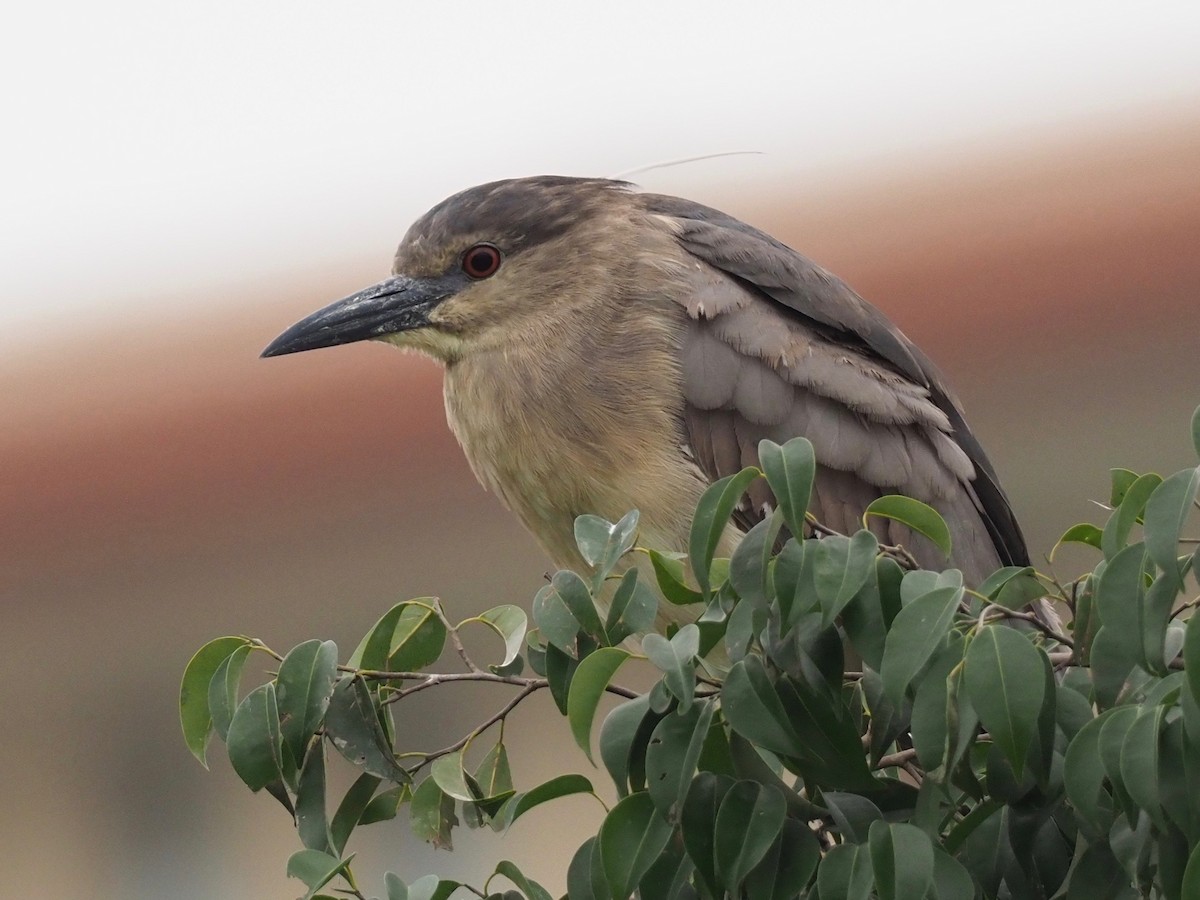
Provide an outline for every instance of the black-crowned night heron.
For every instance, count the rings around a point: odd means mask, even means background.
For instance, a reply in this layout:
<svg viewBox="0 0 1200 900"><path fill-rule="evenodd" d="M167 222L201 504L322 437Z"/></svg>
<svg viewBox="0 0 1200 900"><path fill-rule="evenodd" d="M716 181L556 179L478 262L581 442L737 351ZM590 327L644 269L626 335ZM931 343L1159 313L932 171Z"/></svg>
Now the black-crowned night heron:
<svg viewBox="0 0 1200 900"><path fill-rule="evenodd" d="M392 277L314 313L286 331L263 352L265 357L371 339L421 351L444 363L447 418L480 481L520 518L559 566L579 567L572 521L585 512L614 519L639 508L643 544L684 551L694 504L708 483L756 462L759 440L807 436L819 462L810 510L822 524L845 533L857 530L863 509L880 494L904 493L938 508L953 533L953 563L975 584L1002 564L1027 564L1026 544L995 473L938 370L902 332L840 280L774 238L719 211L679 198L633 191L628 184L603 179L532 177L472 187L438 204L411 227L396 253ZM885 542L906 545L923 565L942 569L947 562L928 540L882 518L873 525ZM735 525L745 530L761 518L773 499L761 479L735 514Z"/></svg>

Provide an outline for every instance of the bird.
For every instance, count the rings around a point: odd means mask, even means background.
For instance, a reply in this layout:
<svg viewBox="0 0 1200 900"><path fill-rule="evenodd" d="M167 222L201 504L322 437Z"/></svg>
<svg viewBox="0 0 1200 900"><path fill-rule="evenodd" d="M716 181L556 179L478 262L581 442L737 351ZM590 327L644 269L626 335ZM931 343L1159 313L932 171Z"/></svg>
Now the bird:
<svg viewBox="0 0 1200 900"><path fill-rule="evenodd" d="M686 199L639 190L628 182L601 178L541 176L496 181L466 189L438 203L412 224L396 250L391 277L322 308L284 331L261 353L265 358L373 339L424 354L443 364L446 418L479 481L516 515L558 566L579 570L583 564L572 533L576 516L593 513L613 521L637 508L643 546L686 552L691 515L703 491L714 481L757 463L759 441L807 437L818 462L809 511L824 528L850 535L859 528L865 508L879 496L904 493L937 509L953 537L949 560L930 540L892 519L869 519L882 542L904 546L924 568L957 567L974 586L1002 566L1029 563L1025 539L999 478L941 372L903 332L839 278L772 236L728 214ZM758 479L735 510L722 545L727 554L744 532L771 513L775 501L765 480Z"/></svg>

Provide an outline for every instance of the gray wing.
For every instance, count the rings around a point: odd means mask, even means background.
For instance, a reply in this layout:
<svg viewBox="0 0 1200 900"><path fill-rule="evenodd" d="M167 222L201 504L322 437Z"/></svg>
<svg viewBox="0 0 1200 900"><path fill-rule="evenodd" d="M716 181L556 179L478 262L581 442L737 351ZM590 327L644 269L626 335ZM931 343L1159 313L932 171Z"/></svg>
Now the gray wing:
<svg viewBox="0 0 1200 900"><path fill-rule="evenodd" d="M757 462L756 444L765 436L780 442L801 434L812 440L819 464L812 511L825 525L843 531L855 531L864 506L883 493L903 493L930 503L948 520L955 543L953 562L977 580L1001 564L1028 564L1025 542L996 474L936 367L878 311L837 278L768 235L722 213L676 198L641 194L649 212L664 218L689 256L680 300L688 312L682 359L685 399L684 429L693 457L709 478L717 478ZM881 536L915 549L923 565L940 566L945 561L929 542L892 523L880 526ZM760 482L751 498L754 507L738 511L743 527L758 520L771 495Z"/></svg>

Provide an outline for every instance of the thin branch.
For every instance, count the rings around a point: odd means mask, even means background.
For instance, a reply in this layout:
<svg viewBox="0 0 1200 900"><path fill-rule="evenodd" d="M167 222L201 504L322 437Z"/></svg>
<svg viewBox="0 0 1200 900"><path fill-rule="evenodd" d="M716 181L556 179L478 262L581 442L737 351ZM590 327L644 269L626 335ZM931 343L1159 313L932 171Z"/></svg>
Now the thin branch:
<svg viewBox="0 0 1200 900"><path fill-rule="evenodd" d="M876 769L880 769L900 766L903 767L917 757L916 749L910 748L898 752L881 757L875 767Z"/></svg>
<svg viewBox="0 0 1200 900"><path fill-rule="evenodd" d="M1046 636L1063 645L1075 649L1073 640L1055 631L1045 623L1034 613L1017 610L1013 610L994 604L988 607L986 611L999 613L996 619L986 620L990 622L1005 618L1016 619L1030 623Z"/></svg>
<svg viewBox="0 0 1200 900"><path fill-rule="evenodd" d="M549 685L548 680L543 678L528 678L516 676L507 676L485 671L477 671L462 673L441 673L395 672L372 670L357 670L356 674L366 679L377 680L415 680L416 683L394 692L384 699L382 703L393 703L413 694L447 683L466 682L496 683L505 684L538 690ZM640 695L635 691L612 683L605 687L606 692L628 699L634 699Z"/></svg>
<svg viewBox="0 0 1200 900"><path fill-rule="evenodd" d="M906 761L901 767L914 781L918 788L923 782L925 777L925 773L910 761Z"/></svg>
<svg viewBox="0 0 1200 900"><path fill-rule="evenodd" d="M415 775L420 769L439 758L461 750L477 737L497 722L501 722L522 702L528 697L537 691L548 686L548 682L536 682L529 684L498 711L476 727L461 739L439 750L424 755L424 759L414 767L408 770L410 775Z"/></svg>
<svg viewBox="0 0 1200 900"><path fill-rule="evenodd" d="M445 627L455 650L469 670L476 673L485 671L478 666L469 655L463 644L456 628L446 617L439 600L435 598L433 602L433 609L435 614Z"/></svg>
<svg viewBox="0 0 1200 900"><path fill-rule="evenodd" d="M913 555L901 545L889 545L880 543L879 551L892 558L905 569L918 571L921 567ZM823 537L828 536L846 536L840 532L823 524L810 513L806 513L805 518L813 534Z"/></svg>
<svg viewBox="0 0 1200 900"><path fill-rule="evenodd" d="M1200 606L1200 594L1198 596L1184 603L1172 613L1170 618L1173 619L1187 610Z"/></svg>

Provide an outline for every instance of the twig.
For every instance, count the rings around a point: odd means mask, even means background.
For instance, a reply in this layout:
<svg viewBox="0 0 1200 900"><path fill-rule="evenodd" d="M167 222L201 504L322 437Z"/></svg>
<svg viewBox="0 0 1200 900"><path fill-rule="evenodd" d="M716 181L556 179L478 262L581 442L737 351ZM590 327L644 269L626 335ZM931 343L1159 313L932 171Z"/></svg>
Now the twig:
<svg viewBox="0 0 1200 900"><path fill-rule="evenodd" d="M892 558L903 567L910 570L919 570L921 566L910 552L901 545L889 545L880 543L879 548L880 552ZM845 536L840 532L823 524L810 513L804 516L811 530L814 534L822 537L827 536Z"/></svg>
<svg viewBox="0 0 1200 900"><path fill-rule="evenodd" d="M413 768L408 770L410 775L414 775L422 768L437 759L462 749L473 740L497 722L502 722L523 701L538 690L548 686L548 682L540 683L536 682L528 685L498 711L475 728L462 738L446 747L428 754L424 754L424 759Z"/></svg>
<svg viewBox="0 0 1200 900"><path fill-rule="evenodd" d="M876 769L880 769L900 766L904 767L914 759L917 755L916 749L910 748L898 752L881 757L875 767Z"/></svg>
<svg viewBox="0 0 1200 900"><path fill-rule="evenodd" d="M1170 618L1173 619L1187 610L1200 606L1200 594L1198 596L1188 601L1183 604L1171 614Z"/></svg>
<svg viewBox="0 0 1200 900"><path fill-rule="evenodd" d="M549 685L548 679L500 675L486 671L475 671L463 673L433 673L395 672L371 670L357 670L358 676L373 680L416 680L415 684L394 692L384 699L382 703L394 703L411 695L442 684L460 682L500 683L538 690ZM612 683L605 687L606 692L628 699L634 699L640 695L635 691Z"/></svg>
<svg viewBox="0 0 1200 900"><path fill-rule="evenodd" d="M433 609L436 615L445 627L455 650L465 664L471 671L476 673L485 671L475 663L466 650L456 628L446 617L439 600L435 598L433 602Z"/></svg>
<svg viewBox="0 0 1200 900"><path fill-rule="evenodd" d="M914 781L917 788L922 784L926 774L910 761L906 761L901 767Z"/></svg>
<svg viewBox="0 0 1200 900"><path fill-rule="evenodd" d="M1046 636L1063 645L1075 649L1073 640L1055 631L1046 624L1034 613L1009 609L1000 605L992 604L984 610L999 613L996 619L992 619L987 621L996 621L1002 618L1010 618L1028 622Z"/></svg>

